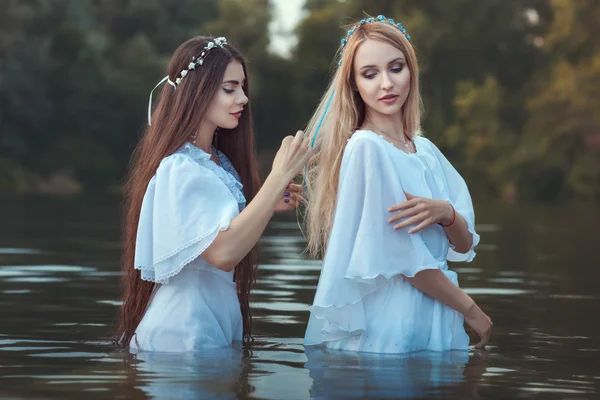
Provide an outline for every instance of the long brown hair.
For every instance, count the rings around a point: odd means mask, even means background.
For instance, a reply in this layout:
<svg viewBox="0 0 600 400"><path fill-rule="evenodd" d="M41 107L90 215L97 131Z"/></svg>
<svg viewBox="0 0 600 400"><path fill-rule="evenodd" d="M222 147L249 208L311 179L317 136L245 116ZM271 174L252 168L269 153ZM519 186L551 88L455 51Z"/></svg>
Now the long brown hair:
<svg viewBox="0 0 600 400"><path fill-rule="evenodd" d="M226 44L223 48L214 47L208 54L202 66L198 66L185 77L175 90L171 85L165 84L152 117L152 125L146 128L133 154L124 189L124 208L123 229L124 238L122 260L122 305L115 340L120 346L128 346L130 341L148 306L155 283L141 280L139 271L134 268L134 258L138 225L143 198L149 182L163 159L173 153L188 141L191 135L198 131L213 98L219 89L227 67L231 61L240 61L246 77L245 92L249 98L249 77L244 59L240 52ZM241 178L247 203L255 197L260 185L250 107L248 102L236 128L230 130L221 129L215 146L229 158ZM251 340L251 314L249 304L249 292L255 281L255 268L258 261L256 246L235 268L234 277L243 320L243 335L245 341ZM198 57L212 37L195 37L182 44L173 54L167 69L170 80L174 81L181 71L187 68L193 57Z"/></svg>

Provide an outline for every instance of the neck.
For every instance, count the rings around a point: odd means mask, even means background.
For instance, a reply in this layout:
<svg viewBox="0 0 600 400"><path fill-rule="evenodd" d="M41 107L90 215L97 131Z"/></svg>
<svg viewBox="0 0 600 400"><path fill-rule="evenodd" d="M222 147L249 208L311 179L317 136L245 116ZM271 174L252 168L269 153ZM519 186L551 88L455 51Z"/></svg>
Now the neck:
<svg viewBox="0 0 600 400"><path fill-rule="evenodd" d="M201 149L207 153L211 154L212 145L214 133L218 127L216 125L207 123L202 123L196 135L195 146Z"/></svg>
<svg viewBox="0 0 600 400"><path fill-rule="evenodd" d="M380 133L384 133L390 137L401 141L405 141L405 133L403 127L403 120L401 111L391 116L373 112L367 112L364 123L373 127Z"/></svg>

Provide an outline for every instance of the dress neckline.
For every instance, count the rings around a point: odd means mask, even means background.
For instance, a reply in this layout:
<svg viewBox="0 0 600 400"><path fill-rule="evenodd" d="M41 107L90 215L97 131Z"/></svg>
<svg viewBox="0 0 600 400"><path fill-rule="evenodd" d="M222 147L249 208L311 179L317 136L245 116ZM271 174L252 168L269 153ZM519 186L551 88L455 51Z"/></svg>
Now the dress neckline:
<svg viewBox="0 0 600 400"><path fill-rule="evenodd" d="M212 155L206 152L202 149L190 142L186 142L183 147L184 149L188 150L190 155L197 160L206 160L210 161L214 163L219 167L223 168L223 164L221 155L222 153L213 145L211 145L212 150L214 155L219 162L215 162L212 158Z"/></svg>
<svg viewBox="0 0 600 400"><path fill-rule="evenodd" d="M368 129L360 129L355 131L355 133L362 132L366 132L376 136L380 138L383 142L392 147L399 152L408 156L412 156L412 157L420 155L421 152L419 148L418 139L417 141L418 135L411 138L415 148L415 152L413 153L406 152L396 146L391 142L387 140L384 136L373 131Z"/></svg>
<svg viewBox="0 0 600 400"><path fill-rule="evenodd" d="M224 153L221 152L213 146L214 151L219 163L215 162L207 152L187 141L180 149L179 151L188 155L193 159L211 170L224 182L236 199L241 209L245 206L246 200L243 194L243 186L237 173ZM227 170L231 167L231 171ZM227 164L229 167L225 168Z"/></svg>

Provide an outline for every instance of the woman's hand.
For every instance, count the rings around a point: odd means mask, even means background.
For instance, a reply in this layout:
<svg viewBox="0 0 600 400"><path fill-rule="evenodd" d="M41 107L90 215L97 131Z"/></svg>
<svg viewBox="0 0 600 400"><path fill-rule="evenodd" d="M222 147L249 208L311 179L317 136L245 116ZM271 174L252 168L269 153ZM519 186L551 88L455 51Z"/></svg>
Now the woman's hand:
<svg viewBox="0 0 600 400"><path fill-rule="evenodd" d="M480 342L475 345L475 348L482 349L489 342L493 325L491 318L484 313L474 302L471 307L464 315L464 319L466 324L481 338Z"/></svg>
<svg viewBox="0 0 600 400"><path fill-rule="evenodd" d="M302 193L302 185L294 184L290 182L290 183L283 194L275 209L275 212L283 212L290 211L294 209L298 206L299 200Z"/></svg>
<svg viewBox="0 0 600 400"><path fill-rule="evenodd" d="M273 169L256 195L243 211L231 221L229 228L220 232L210 246L202 253L202 257L210 264L224 271L232 271L238 264L255 246L280 202L287 206L293 202L286 203L285 198L293 196L285 196L286 186L293 186L289 183L302 169L308 161L312 154L309 141L301 130L293 137L289 136L285 138L273 161Z"/></svg>
<svg viewBox="0 0 600 400"><path fill-rule="evenodd" d="M308 136L305 135L303 131L298 131L294 137L288 136L283 139L282 144L275 157L273 163L272 172L283 178L287 182L291 181L295 176L299 174L312 155L312 150Z"/></svg>
<svg viewBox="0 0 600 400"><path fill-rule="evenodd" d="M443 200L426 198L413 196L405 192L407 200L390 207L387 211L392 212L400 211L388 219L388 223L394 223L404 218L405 220L394 225L395 230L402 229L412 225L416 225L408 231L409 235L420 231L431 225L439 223L446 224L450 223L453 219L454 212L451 205L447 202Z"/></svg>

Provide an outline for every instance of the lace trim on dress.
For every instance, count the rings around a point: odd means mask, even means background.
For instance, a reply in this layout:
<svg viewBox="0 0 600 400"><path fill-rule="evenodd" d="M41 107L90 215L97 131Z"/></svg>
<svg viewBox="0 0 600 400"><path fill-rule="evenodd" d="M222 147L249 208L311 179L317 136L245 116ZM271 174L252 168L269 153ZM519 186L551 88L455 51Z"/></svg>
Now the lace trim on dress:
<svg viewBox="0 0 600 400"><path fill-rule="evenodd" d="M182 147L181 151L186 152L195 160L199 162L203 166L209 169L217 175L221 181L223 181L239 204L245 204L246 200L243 194L243 186L239 180L233 175L222 167L210 160L210 155L201 149L188 142ZM219 155L219 160L221 161L225 158ZM229 160L226 161L230 164Z"/></svg>
<svg viewBox="0 0 600 400"><path fill-rule="evenodd" d="M212 241L204 245L187 258L183 260L177 268L167 273L156 276L156 266L162 262L174 256L180 252L188 248L197 244L212 234L226 230L229 226L229 222L222 225L216 230L207 233L201 236L163 257L154 262L152 266L144 268L143 266L135 266L135 269L145 272L151 272L153 276L151 277L141 275L141 279L145 281L149 281L162 284L168 283L169 279L178 274L183 268L201 255L210 245Z"/></svg>

